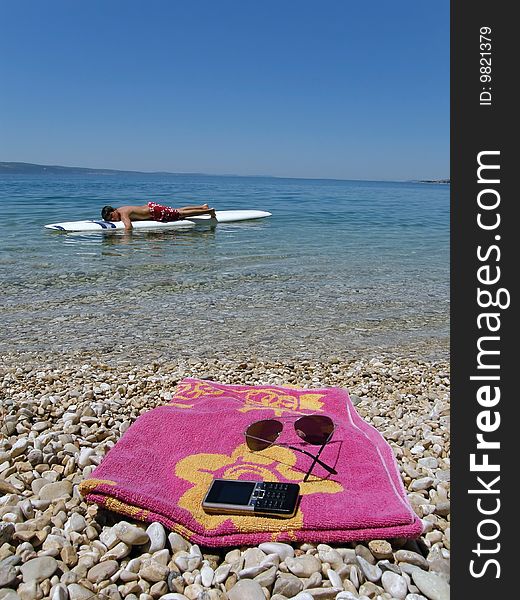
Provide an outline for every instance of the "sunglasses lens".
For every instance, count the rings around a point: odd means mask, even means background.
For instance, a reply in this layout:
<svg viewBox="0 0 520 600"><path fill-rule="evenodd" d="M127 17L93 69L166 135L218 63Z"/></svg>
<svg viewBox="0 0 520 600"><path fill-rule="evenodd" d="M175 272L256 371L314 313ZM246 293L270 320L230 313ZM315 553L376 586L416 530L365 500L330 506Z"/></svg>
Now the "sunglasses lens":
<svg viewBox="0 0 520 600"><path fill-rule="evenodd" d="M250 450L255 451L259 451L267 448L273 444L276 440L283 428L283 424L281 422L274 420L262 420L251 424L247 429L245 435L247 444Z"/></svg>
<svg viewBox="0 0 520 600"><path fill-rule="evenodd" d="M297 420L294 425L298 436L308 443L315 445L321 445L327 442L330 438L334 430L334 423L329 417L318 415L308 415Z"/></svg>

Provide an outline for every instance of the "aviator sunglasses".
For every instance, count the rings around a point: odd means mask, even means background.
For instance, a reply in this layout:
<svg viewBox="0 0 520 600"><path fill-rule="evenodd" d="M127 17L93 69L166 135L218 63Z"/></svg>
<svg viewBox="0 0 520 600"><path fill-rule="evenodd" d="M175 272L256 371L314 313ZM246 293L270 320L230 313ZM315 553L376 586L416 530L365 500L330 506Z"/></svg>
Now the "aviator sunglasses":
<svg viewBox="0 0 520 600"><path fill-rule="evenodd" d="M294 427L298 436L307 443L321 447L315 455L303 449L287 444L278 444L307 455L314 460L302 481L307 481L312 471L317 463L331 474L337 474L336 470L322 462L319 457L323 449L332 437L335 427L334 422L329 417L320 415L307 415L297 419L294 423ZM283 423L275 419L267 419L254 422L245 430L246 443L249 449L254 452L264 450L275 444L283 429Z"/></svg>

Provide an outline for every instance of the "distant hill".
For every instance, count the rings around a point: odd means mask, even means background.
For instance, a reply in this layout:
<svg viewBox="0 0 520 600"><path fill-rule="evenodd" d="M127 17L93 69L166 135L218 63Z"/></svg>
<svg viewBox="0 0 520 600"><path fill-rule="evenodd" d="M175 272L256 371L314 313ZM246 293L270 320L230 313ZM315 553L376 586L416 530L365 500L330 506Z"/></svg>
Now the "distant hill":
<svg viewBox="0 0 520 600"><path fill-rule="evenodd" d="M71 167L55 165L43 165L31 163L19 162L0 162L0 176L3 174L35 174L39 175L52 174L103 174L108 175L122 173L128 173L148 175L207 176L214 176L208 174L197 172L182 172L178 173L165 171L140 171L109 169L98 169L79 167ZM441 179L437 180L415 180L409 182L413 183L450 184L450 179ZM257 178L294 179L289 177L278 177L267 175L253 175ZM234 177L248 177L243 175L225 174L219 176ZM345 181L340 179L332 179L324 178L328 180ZM305 178L296 178L299 179L307 179Z"/></svg>
<svg viewBox="0 0 520 600"><path fill-rule="evenodd" d="M69 167L54 165L44 165L20 162L0 162L0 174L66 174L64 173L73 174L77 173L90 174L132 173L140 173L135 171L126 171L111 169L97 169L77 167Z"/></svg>
<svg viewBox="0 0 520 600"><path fill-rule="evenodd" d="M440 179L438 180L419 180L418 183L422 183L441 184L450 184L450 179Z"/></svg>

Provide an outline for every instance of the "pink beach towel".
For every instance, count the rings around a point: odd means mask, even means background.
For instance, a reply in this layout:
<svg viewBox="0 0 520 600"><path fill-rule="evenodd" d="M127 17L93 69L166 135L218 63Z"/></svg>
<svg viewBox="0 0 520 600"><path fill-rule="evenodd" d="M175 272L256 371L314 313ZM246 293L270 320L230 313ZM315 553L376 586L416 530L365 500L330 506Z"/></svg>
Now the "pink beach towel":
<svg viewBox="0 0 520 600"><path fill-rule="evenodd" d="M316 389L297 389L272 386L233 386L186 378L178 386L170 402L139 417L110 451L88 479L81 483L80 490L87 500L113 511L147 522L157 521L193 542L208 546L253 545L267 541L341 542L372 539L419 536L422 524L409 505L392 450L380 434L357 414L346 391L338 388ZM214 478L274 481L300 483L301 501L296 515L290 519L250 516L210 515L202 511L201 502ZM259 452L251 452L245 442L244 432L250 423L261 419L278 418L285 424L278 442L303 446L314 454L317 447L304 444L294 431L294 418L306 414L327 414L337 424L332 439L325 447L319 459L337 469L337 475L331 475L317 464L307 483L303 479L312 458L281 445Z"/></svg>

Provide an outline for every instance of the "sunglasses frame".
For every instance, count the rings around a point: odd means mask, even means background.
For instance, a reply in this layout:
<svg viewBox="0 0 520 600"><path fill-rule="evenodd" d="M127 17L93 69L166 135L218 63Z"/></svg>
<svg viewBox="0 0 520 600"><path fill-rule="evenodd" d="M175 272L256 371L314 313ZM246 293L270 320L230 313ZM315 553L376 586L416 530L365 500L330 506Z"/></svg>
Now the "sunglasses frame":
<svg viewBox="0 0 520 600"><path fill-rule="evenodd" d="M251 452L260 452L269 448L275 445L283 446L302 453L312 458L313 462L304 477L303 482L306 482L311 474L316 464L321 466L331 474L337 474L336 470L319 459L321 453L326 445L330 442L335 431L336 425L332 419L325 415L314 415L299 415L293 425L298 436L298 431L296 428L298 421L306 417L322 417L328 419L332 425L332 430L327 438L321 445L307 442L312 445L319 445L319 449L315 455L301 448L285 443L278 443L277 441L284 428L284 423L279 419L274 418L266 419L262 419L255 421L248 426L244 433L248 447ZM282 427L273 441L258 437L247 433L250 428L256 424L269 421L279 423ZM259 450L252 450L247 442L247 438L255 439L267 443L266 447ZM301 439L305 440L299 436Z"/></svg>

